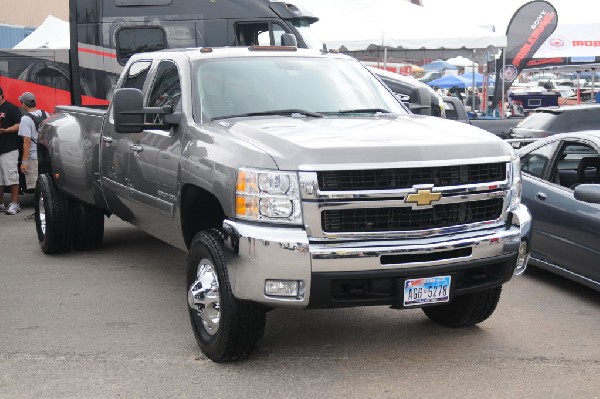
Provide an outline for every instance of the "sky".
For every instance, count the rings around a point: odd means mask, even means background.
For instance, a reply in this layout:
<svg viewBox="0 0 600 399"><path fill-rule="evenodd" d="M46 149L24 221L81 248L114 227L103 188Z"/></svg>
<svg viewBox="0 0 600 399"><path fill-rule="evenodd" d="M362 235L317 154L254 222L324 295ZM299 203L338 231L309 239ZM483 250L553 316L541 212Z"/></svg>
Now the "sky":
<svg viewBox="0 0 600 399"><path fill-rule="evenodd" d="M453 23L458 23L462 20L468 21L468 25L482 26L495 25L495 32L505 33L507 25L515 12L521 5L526 4L530 0L422 0L423 6L427 9L432 9L436 12L447 16L450 29ZM557 9L559 24L570 24L600 22L600 0L547 0Z"/></svg>

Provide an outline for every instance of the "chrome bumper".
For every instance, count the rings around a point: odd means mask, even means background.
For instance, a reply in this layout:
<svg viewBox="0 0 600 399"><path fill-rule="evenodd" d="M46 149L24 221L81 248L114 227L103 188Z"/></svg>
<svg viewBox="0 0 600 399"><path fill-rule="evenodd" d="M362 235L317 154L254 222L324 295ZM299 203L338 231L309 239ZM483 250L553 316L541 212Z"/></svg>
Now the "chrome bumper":
<svg viewBox="0 0 600 399"><path fill-rule="evenodd" d="M248 300L275 307L305 308L309 304L312 273L406 270L425 271L427 267L460 265L517 253L522 240L530 241L531 229L531 216L527 208L522 205L512 213L510 226L506 228L454 234L451 238L447 236L418 239L388 240L336 243L310 243L305 230L298 228L283 228L230 220L224 221L224 229L228 236L225 247L230 281L234 295L239 299ZM298 298L265 296L265 280L294 280L302 282L302 289ZM419 255L441 253L439 259L382 264L382 256L389 255L393 261L395 255ZM470 249L468 256L444 258L443 252L455 254L462 249ZM525 269L520 269L514 273L519 275Z"/></svg>

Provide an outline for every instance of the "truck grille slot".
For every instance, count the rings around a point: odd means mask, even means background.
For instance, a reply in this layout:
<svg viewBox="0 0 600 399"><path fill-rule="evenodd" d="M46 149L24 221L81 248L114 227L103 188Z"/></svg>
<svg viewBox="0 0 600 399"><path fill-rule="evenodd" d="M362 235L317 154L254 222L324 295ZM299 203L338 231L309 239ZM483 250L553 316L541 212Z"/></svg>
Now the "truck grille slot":
<svg viewBox="0 0 600 399"><path fill-rule="evenodd" d="M331 233L393 231L408 231L432 229L495 220L500 217L503 207L503 198L436 205L431 208L416 210L411 207L377 208L369 209L326 210L322 212L321 219L323 231Z"/></svg>
<svg viewBox="0 0 600 399"><path fill-rule="evenodd" d="M429 262L441 260L446 260L455 258L459 258L471 256L472 252L472 248L464 248L455 250L435 252L423 254L391 255L381 255L381 265L389 265L419 262Z"/></svg>
<svg viewBox="0 0 600 399"><path fill-rule="evenodd" d="M317 177L320 190L326 191L386 190L408 188L418 184L433 184L437 186L450 186L501 181L506 180L506 163L493 163L491 164L482 164L415 168L393 169L360 170L346 171L332 171L318 172Z"/></svg>

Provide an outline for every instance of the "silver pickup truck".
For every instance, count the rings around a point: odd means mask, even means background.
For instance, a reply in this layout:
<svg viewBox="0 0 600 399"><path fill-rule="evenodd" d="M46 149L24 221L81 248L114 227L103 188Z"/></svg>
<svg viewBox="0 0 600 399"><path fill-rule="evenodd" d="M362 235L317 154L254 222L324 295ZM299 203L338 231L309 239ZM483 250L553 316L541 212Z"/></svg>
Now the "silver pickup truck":
<svg viewBox="0 0 600 399"><path fill-rule="evenodd" d="M488 318L496 308L503 284L524 270L528 261L531 220L527 208L520 203L521 183L519 161L510 145L479 129L438 118L411 115L379 80L357 61L341 54L284 47L180 49L134 55L125 67L108 110L64 106L46 123L39 140L40 177L36 189L36 226L41 248L46 253L93 249L102 244L105 215L114 215L187 252L187 298L192 327L201 349L212 360L220 362L243 359L253 351L264 332L266 313L271 308L331 308L372 305L422 309L429 319L449 327L471 326Z"/></svg>

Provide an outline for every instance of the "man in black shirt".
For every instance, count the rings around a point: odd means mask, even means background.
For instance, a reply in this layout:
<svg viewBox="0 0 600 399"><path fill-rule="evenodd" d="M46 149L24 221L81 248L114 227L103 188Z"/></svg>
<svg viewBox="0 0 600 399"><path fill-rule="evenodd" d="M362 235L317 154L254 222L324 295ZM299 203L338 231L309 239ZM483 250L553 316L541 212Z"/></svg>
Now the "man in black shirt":
<svg viewBox="0 0 600 399"><path fill-rule="evenodd" d="M0 88L0 193L2 196L2 201L0 201L0 212L4 211L5 213L14 215L20 211L18 203L19 186L18 163L19 146L18 137L18 132L21 114L17 106L5 100L2 88ZM11 197L11 202L6 209L3 202L4 190L5 186L9 186Z"/></svg>

